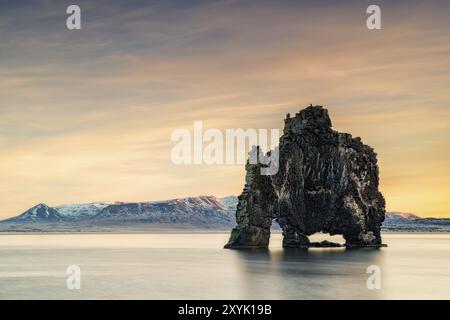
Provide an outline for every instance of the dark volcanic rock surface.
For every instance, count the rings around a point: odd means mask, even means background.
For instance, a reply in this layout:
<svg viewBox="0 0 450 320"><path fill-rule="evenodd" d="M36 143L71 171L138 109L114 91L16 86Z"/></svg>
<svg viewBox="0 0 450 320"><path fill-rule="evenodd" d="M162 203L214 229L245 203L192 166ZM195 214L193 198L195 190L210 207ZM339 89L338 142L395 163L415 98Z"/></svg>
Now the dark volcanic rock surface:
<svg viewBox="0 0 450 320"><path fill-rule="evenodd" d="M269 242L271 221L276 217L283 231L283 247L304 247L310 245L308 236L317 232L322 232L332 234L342 234L348 246L374 246L381 245L380 229L385 216L385 201L378 189L378 169L376 155L372 148L362 143L360 138L354 138L349 134L334 131L327 110L320 106L311 106L302 110L293 117L287 116L279 147L279 171L273 175L261 175L261 164L246 164L246 183L243 192L240 196L236 214L237 227L233 228L227 248L267 247Z"/></svg>

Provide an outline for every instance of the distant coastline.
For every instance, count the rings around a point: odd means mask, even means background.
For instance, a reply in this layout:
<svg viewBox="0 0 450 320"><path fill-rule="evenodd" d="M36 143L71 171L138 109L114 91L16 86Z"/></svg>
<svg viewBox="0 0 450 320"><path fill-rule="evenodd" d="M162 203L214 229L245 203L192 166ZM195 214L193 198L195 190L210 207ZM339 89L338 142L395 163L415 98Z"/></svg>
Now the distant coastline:
<svg viewBox="0 0 450 320"><path fill-rule="evenodd" d="M159 234L182 233L215 233L228 232L235 224L235 214L237 202L237 196L230 196L219 198L212 196L199 196L161 201L152 201L137 203L115 202L111 203L99 202L84 204L63 205L54 207L50 207L44 204L38 204L15 217L0 221L0 234L40 234L44 233L57 234L135 234L150 233ZM450 219L440 218L422 218L409 213L395 212L387 212L382 228L382 233L450 233ZM272 227L272 232L282 232L275 220Z"/></svg>
<svg viewBox="0 0 450 320"><path fill-rule="evenodd" d="M0 236L15 235L44 235L42 234L51 235L51 234L58 235L99 235L103 234L108 235L118 234L123 235L139 235L148 234L163 235L178 234L176 235L185 234L187 235L192 234L228 234L229 230L208 230L190 229L192 230L184 229L166 229L162 230L153 229L155 230L139 231L118 231L112 230L108 231L104 230L100 231L34 231L24 231L4 230L0 231ZM448 234L450 231L382 231L381 234L398 234L431 235ZM281 234L281 230L273 230L272 234Z"/></svg>

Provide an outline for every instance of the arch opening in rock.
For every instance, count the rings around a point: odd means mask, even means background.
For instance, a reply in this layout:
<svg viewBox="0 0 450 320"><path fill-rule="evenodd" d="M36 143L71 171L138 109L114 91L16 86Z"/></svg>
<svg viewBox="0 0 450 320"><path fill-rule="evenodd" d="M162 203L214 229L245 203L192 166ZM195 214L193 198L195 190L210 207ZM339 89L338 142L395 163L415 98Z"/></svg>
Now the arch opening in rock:
<svg viewBox="0 0 450 320"><path fill-rule="evenodd" d="M308 236L308 238L310 242L310 247L343 247L345 244L345 240L342 235L331 235L328 233L320 232L318 232Z"/></svg>

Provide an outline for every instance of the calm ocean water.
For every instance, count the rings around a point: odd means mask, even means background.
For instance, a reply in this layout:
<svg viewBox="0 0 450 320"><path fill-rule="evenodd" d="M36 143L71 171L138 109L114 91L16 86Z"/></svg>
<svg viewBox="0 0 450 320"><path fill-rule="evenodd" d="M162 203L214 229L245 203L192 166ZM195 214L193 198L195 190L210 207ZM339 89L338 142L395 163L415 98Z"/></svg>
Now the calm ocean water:
<svg viewBox="0 0 450 320"><path fill-rule="evenodd" d="M281 234L272 234L270 250L235 251L221 249L229 235L224 233L198 234L88 234L0 235L0 299L450 299L450 234L384 234L383 239L390 247L379 249L347 250L339 248L335 249L285 250L281 249ZM67 275L66 270L69 265L78 265L81 270L81 290L69 290L66 285ZM366 280L370 275L366 273L368 265L378 265L381 270L381 290L367 290Z"/></svg>

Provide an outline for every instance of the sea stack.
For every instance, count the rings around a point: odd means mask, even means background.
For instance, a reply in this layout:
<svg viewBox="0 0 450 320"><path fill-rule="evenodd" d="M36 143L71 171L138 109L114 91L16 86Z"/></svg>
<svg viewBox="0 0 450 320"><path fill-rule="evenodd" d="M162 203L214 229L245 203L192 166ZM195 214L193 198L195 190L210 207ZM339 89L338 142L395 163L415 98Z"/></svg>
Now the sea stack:
<svg viewBox="0 0 450 320"><path fill-rule="evenodd" d="M343 235L346 247L375 247L382 246L380 230L385 217L385 201L379 190L379 172L376 155L372 148L362 143L360 137L353 138L349 133L340 133L332 129L332 124L327 110L321 106L311 105L293 116L288 115L285 120L284 130L279 142L279 167L277 173L270 175L262 175L260 170L263 165L247 163L245 188L239 198L236 213L237 226L232 230L230 238L224 248L268 248L272 220L276 219L283 230L283 248L306 248L314 246L307 237L318 232Z"/></svg>

